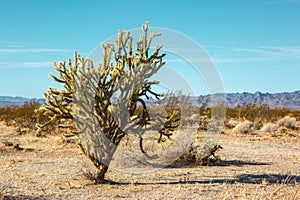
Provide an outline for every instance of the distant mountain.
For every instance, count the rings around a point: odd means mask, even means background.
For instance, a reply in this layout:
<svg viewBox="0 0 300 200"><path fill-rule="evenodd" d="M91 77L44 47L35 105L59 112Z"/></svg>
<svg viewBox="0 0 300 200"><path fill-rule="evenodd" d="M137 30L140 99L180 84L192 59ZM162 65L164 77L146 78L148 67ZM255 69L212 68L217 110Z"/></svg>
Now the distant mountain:
<svg viewBox="0 0 300 200"><path fill-rule="evenodd" d="M257 92L253 94L254 93L246 93L248 92L240 93L216 94L214 94L203 96L204 100L209 99L211 105L215 104L226 99L226 104L230 107L235 107L239 104L241 105L256 102L261 102L267 104L271 108L285 107L294 110L300 110L300 90L295 92L273 93L275 94ZM0 96L0 107L13 106L20 106L24 104L24 102L31 102L29 101L37 102L41 104L45 103L45 99L37 99L35 98L31 99L20 97ZM191 101L197 106L199 97L191 97Z"/></svg>
<svg viewBox="0 0 300 200"><path fill-rule="evenodd" d="M246 93L248 92L240 93L230 93L223 95L225 94L217 94L207 95L202 98L206 99L208 98L210 100L210 104L216 104L214 103L219 102L222 100L226 99L226 104L230 107L236 107L239 103L240 105L245 104L247 104L255 102L261 102L268 105L270 108L274 108L283 107L293 110L300 110L300 90L295 92L273 93L275 94L257 92L253 94L254 93ZM197 97L193 97L194 101L199 98Z"/></svg>
<svg viewBox="0 0 300 200"><path fill-rule="evenodd" d="M41 104L44 104L45 100L41 98L41 99L34 98L28 99L30 98L18 97L4 96L0 96L0 107L18 106L20 106L24 105L25 102L37 102Z"/></svg>

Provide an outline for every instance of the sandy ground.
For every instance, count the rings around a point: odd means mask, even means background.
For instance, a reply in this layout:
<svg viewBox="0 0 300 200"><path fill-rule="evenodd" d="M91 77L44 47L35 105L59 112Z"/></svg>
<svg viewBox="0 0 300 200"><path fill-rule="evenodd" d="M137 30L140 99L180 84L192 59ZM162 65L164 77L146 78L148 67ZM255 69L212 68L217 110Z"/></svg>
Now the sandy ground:
<svg viewBox="0 0 300 200"><path fill-rule="evenodd" d="M235 136L228 134L220 134L219 143L224 147L219 153L223 161L215 166L201 166L191 165L152 169L147 172L140 173L138 169L131 169L131 173L110 169L107 175L108 179L115 181L115 184L95 185L82 174L87 171L94 171L95 169L89 160L84 156L76 145L71 143L64 143L59 136L37 137L31 134L18 135L13 128L0 124L0 199L105 199L300 199L300 134L296 132L289 136L287 135L273 137L258 134ZM18 144L20 146L4 146L6 140L14 145Z"/></svg>

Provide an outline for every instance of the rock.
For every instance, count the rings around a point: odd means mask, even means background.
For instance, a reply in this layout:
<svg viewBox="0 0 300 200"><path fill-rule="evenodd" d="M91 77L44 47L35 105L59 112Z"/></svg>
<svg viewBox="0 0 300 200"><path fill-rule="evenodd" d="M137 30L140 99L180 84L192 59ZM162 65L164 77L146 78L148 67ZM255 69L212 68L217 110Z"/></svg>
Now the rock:
<svg viewBox="0 0 300 200"><path fill-rule="evenodd" d="M6 146L13 146L13 143L8 141L3 141L2 143Z"/></svg>

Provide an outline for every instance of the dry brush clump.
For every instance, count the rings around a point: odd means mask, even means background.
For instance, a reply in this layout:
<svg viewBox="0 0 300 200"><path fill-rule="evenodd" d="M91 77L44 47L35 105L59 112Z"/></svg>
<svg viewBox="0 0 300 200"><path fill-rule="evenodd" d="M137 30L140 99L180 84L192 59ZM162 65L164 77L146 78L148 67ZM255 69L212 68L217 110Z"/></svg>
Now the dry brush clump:
<svg viewBox="0 0 300 200"><path fill-rule="evenodd" d="M297 121L296 118L290 116L287 116L283 117L284 118L278 120L277 124L279 125L277 126L283 126L289 129L295 129L297 127L297 123L296 125Z"/></svg>
<svg viewBox="0 0 300 200"><path fill-rule="evenodd" d="M260 133L275 133L279 127L277 124L270 122L266 124L262 127L260 131L262 132Z"/></svg>
<svg viewBox="0 0 300 200"><path fill-rule="evenodd" d="M299 124L297 119L300 119L300 110L290 110L286 108L282 107L276 108L270 108L267 104L259 103L254 102L254 103L239 105L234 108L227 108L227 113L226 111L227 119L225 125L229 129L233 128L231 132L235 134L242 133L248 133L253 130L260 130L261 133L274 133L272 134L278 133L282 134L283 133L289 133L289 130L295 130L299 129ZM240 121L246 121L238 125L235 124Z"/></svg>
<svg viewBox="0 0 300 200"><path fill-rule="evenodd" d="M251 122L247 120L243 122L242 122L235 126L232 130L232 134L241 134L250 133L253 129L254 127L253 122Z"/></svg>
<svg viewBox="0 0 300 200"><path fill-rule="evenodd" d="M295 126L296 129L299 130L300 130L300 121L296 121Z"/></svg>
<svg viewBox="0 0 300 200"><path fill-rule="evenodd" d="M292 117L289 115L278 120L277 123L274 123L270 122L264 125L260 131L262 132L260 133L265 133L280 134L284 134L288 133L292 130L297 130L298 128L298 122L295 117Z"/></svg>
<svg viewBox="0 0 300 200"><path fill-rule="evenodd" d="M177 133L172 136L172 141L166 144L165 148L172 156L167 157L172 157L173 161L172 160L172 165L187 165L191 164L202 165L213 165L221 162L221 157L216 154L221 149L222 149L221 145L220 145L215 142L209 141L201 141L197 140L196 136L191 133L184 132L186 133Z"/></svg>
<svg viewBox="0 0 300 200"><path fill-rule="evenodd" d="M194 143L193 143L186 153L185 158L187 160L194 160L195 163L199 165L210 165L215 164L221 162L221 157L215 154L221 149L222 149L221 145L208 141L206 142L200 144Z"/></svg>
<svg viewBox="0 0 300 200"><path fill-rule="evenodd" d="M300 116L300 115L299 111L295 110L295 111L282 107L276 108L270 108L267 104L254 102L252 103L238 105L234 108L227 108L227 113L226 111L227 119L229 119L248 120L254 122L254 126L259 129L260 128L261 128L264 123L269 122L276 122L277 120L282 118L290 114L294 115L295 116Z"/></svg>
<svg viewBox="0 0 300 200"><path fill-rule="evenodd" d="M241 122L236 119L230 118L232 119L226 119L225 124L226 127L231 129L237 126L237 125Z"/></svg>
<svg viewBox="0 0 300 200"><path fill-rule="evenodd" d="M284 126L279 126L278 130L277 128L277 133L279 133L283 134L288 132L288 128Z"/></svg>
<svg viewBox="0 0 300 200"><path fill-rule="evenodd" d="M43 123L47 121L47 118L43 115L33 112L40 107L40 104L39 104L35 102L25 102L24 105L20 106L16 106L6 107L0 108L0 121L4 121L6 125L16 127L17 131L21 134L23 133L34 132L34 131L36 127L36 123ZM53 130L53 126L49 126L47 130L48 131L49 131Z"/></svg>
<svg viewBox="0 0 300 200"><path fill-rule="evenodd" d="M215 142L207 140L208 141L200 141L198 140L196 135L192 135L191 133L183 133L185 134L179 133L180 134L175 133L172 137L173 142L168 145L167 144L167 148L172 149L174 149L169 151L173 153L175 148L177 150L177 154L172 153L174 154L172 155L176 155L175 160L175 161L171 163L174 165L197 164L195 165L213 165L218 163L221 162L221 157L217 155L217 152L221 149L222 149L221 145L220 145Z"/></svg>

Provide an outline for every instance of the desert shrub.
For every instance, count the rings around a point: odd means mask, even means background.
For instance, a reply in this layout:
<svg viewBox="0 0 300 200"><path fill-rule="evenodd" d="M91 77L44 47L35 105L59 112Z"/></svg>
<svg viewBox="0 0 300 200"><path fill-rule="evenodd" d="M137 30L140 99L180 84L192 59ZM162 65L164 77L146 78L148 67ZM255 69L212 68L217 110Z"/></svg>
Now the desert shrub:
<svg viewBox="0 0 300 200"><path fill-rule="evenodd" d="M191 114L190 120L194 122L195 121L197 121L200 117L200 115L198 114L193 114L192 116Z"/></svg>
<svg viewBox="0 0 300 200"><path fill-rule="evenodd" d="M274 123L270 123L272 122L265 124L261 129L260 131L263 133L273 133L277 131L278 127L278 125Z"/></svg>
<svg viewBox="0 0 300 200"><path fill-rule="evenodd" d="M18 132L21 133L29 132L35 130L35 127L36 123L42 123L47 121L47 118L44 116L34 112L34 111L41 106L38 103L34 102L25 102L24 105L20 106L16 106L0 108L0 121L4 121L8 126L14 126L16 127ZM50 128L49 130L53 129L53 127L48 127Z"/></svg>
<svg viewBox="0 0 300 200"><path fill-rule="evenodd" d="M263 122L261 118L260 117L256 117L254 120L253 125L254 123L254 129L258 130L262 128L263 126Z"/></svg>
<svg viewBox="0 0 300 200"><path fill-rule="evenodd" d="M300 128L300 121L296 121L295 124L295 128L299 130Z"/></svg>
<svg viewBox="0 0 300 200"><path fill-rule="evenodd" d="M207 115L203 115L205 116L200 116L200 118L198 130L201 131L207 131L209 127L210 123L210 119L212 119Z"/></svg>
<svg viewBox="0 0 300 200"><path fill-rule="evenodd" d="M224 103L218 103L210 107L208 107L208 100L206 100L203 102L202 98L199 98L200 105L201 105L199 109L200 118L198 130L201 131L212 131L219 132L220 128L223 127L224 123L224 119L226 118L225 112L226 114L226 107Z"/></svg>
<svg viewBox="0 0 300 200"><path fill-rule="evenodd" d="M296 127L296 118L290 116L286 116L284 117L277 122L278 126L285 126L287 128L291 129L295 129Z"/></svg>
<svg viewBox="0 0 300 200"><path fill-rule="evenodd" d="M201 145L195 146L194 146L191 152L195 157L195 160L196 164L201 165L207 165L214 164L221 161L221 157L214 154L219 150L223 148L219 145L215 143L209 142L207 142Z"/></svg>
<svg viewBox="0 0 300 200"><path fill-rule="evenodd" d="M226 120L225 125L227 128L233 128L239 124L240 122L238 120L234 119L230 118L232 119Z"/></svg>
<svg viewBox="0 0 300 200"><path fill-rule="evenodd" d="M194 163L198 165L212 165L220 162L221 161L221 157L215 154L221 149L222 149L221 145L218 144L210 141L207 141L203 143L194 142L189 146L188 147L183 155L173 163L178 164L187 164Z"/></svg>
<svg viewBox="0 0 300 200"><path fill-rule="evenodd" d="M242 122L234 127L232 130L233 135L234 134L247 133L248 133L252 131L253 129L253 122L251 122L247 120L243 122Z"/></svg>
<svg viewBox="0 0 300 200"><path fill-rule="evenodd" d="M248 120L253 122L258 118L259 118L261 122L267 121L268 122L274 122L283 117L291 113L298 116L299 112L297 111L292 111L288 109L283 107L275 108L271 109L267 104L254 102L253 103L238 105L234 108L227 108L227 110L226 114L228 119L233 118L241 120L241 119Z"/></svg>
<svg viewBox="0 0 300 200"><path fill-rule="evenodd" d="M283 126L280 126L277 130L278 133L287 133L288 130L287 127Z"/></svg>

